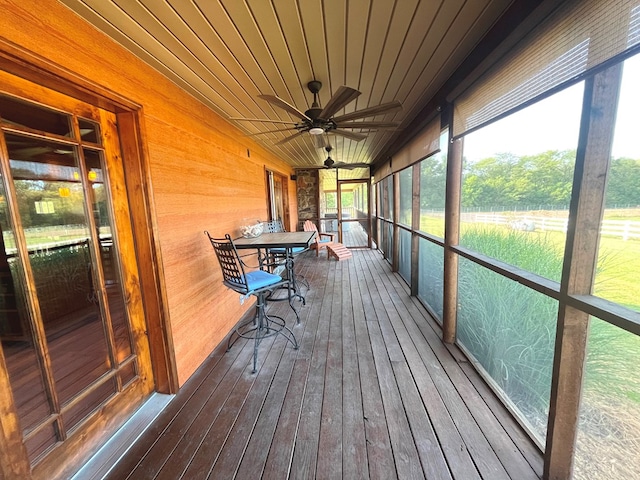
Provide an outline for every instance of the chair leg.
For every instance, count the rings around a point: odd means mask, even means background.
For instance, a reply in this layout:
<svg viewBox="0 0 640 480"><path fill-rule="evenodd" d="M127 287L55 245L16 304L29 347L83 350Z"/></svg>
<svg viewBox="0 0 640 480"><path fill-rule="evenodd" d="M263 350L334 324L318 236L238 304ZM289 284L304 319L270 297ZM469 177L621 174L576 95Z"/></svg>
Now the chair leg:
<svg viewBox="0 0 640 480"><path fill-rule="evenodd" d="M240 338L253 339L254 343L253 348L252 373L256 373L257 369L257 362L259 345L264 338L269 336L278 334L283 336L297 350L299 347L293 331L286 326L285 320L281 317L274 315L268 315L266 312L266 297L267 291L256 294L256 309L255 314L251 320L247 321L236 327L229 337L227 351ZM241 330L251 325L251 329ZM232 341L234 333L237 337Z"/></svg>
<svg viewBox="0 0 640 480"><path fill-rule="evenodd" d="M263 323L264 323L265 312L264 309L264 295L258 295L257 300L256 311L257 321L258 321L256 334L254 340L253 365L252 373L255 373L257 370L257 365L258 347L261 340L261 334L264 327Z"/></svg>

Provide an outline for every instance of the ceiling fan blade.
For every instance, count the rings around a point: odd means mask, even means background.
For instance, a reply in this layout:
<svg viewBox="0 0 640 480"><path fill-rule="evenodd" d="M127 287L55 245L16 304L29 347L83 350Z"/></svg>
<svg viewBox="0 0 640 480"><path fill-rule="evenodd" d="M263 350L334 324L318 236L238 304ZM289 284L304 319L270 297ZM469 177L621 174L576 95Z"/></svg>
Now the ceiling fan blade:
<svg viewBox="0 0 640 480"><path fill-rule="evenodd" d="M322 166L312 165L314 166L295 167L295 169L296 171L301 170L316 170L327 169L327 167L323 165Z"/></svg>
<svg viewBox="0 0 640 480"><path fill-rule="evenodd" d="M362 93L350 87L341 86L331 98L318 117L327 120L331 118L334 114L346 105L357 98Z"/></svg>
<svg viewBox="0 0 640 480"><path fill-rule="evenodd" d="M295 129L292 128L294 127L289 127L291 128L286 128L273 130L261 132L253 133L254 134L249 134L246 136L255 136L265 134L275 133L286 132L290 132Z"/></svg>
<svg viewBox="0 0 640 480"><path fill-rule="evenodd" d="M373 129L396 128L398 127L399 123L395 122L375 122L357 121L355 122L342 122L336 125L339 128L352 128Z"/></svg>
<svg viewBox="0 0 640 480"><path fill-rule="evenodd" d="M338 168L351 170L359 168L370 168L371 165L366 163L350 163L338 162L331 167L334 168Z"/></svg>
<svg viewBox="0 0 640 480"><path fill-rule="evenodd" d="M281 145L288 142L293 140L298 137L306 133L305 131L299 131L299 132L275 143L275 145Z"/></svg>
<svg viewBox="0 0 640 480"><path fill-rule="evenodd" d="M295 125L298 122L290 121L274 120L266 119L244 118L240 118L230 117L229 120L240 121L262 122L274 123L289 124Z"/></svg>
<svg viewBox="0 0 640 480"><path fill-rule="evenodd" d="M259 95L258 97L276 106L285 110L291 114L303 120L312 121L307 115L285 101L276 96L270 95Z"/></svg>
<svg viewBox="0 0 640 480"><path fill-rule="evenodd" d="M347 130L336 129L332 129L331 133L343 136L347 138L355 141L359 141L363 140L368 137L364 134L352 132Z"/></svg>
<svg viewBox="0 0 640 480"><path fill-rule="evenodd" d="M355 111L341 116L336 117L332 120L337 123L349 120L353 120L381 114L385 113L389 113L393 111L401 109L403 107L399 101L394 101L389 103L388 103Z"/></svg>

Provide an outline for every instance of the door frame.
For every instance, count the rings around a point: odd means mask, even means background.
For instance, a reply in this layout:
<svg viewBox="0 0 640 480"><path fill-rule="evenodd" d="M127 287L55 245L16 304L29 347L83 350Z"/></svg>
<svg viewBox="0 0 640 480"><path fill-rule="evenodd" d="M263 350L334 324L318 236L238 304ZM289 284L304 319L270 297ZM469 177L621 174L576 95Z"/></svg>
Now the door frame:
<svg viewBox="0 0 640 480"><path fill-rule="evenodd" d="M178 389L178 379L169 319L159 243L154 234L157 229L150 185L151 181L141 106L105 88L72 74L67 70L0 39L0 74L8 74L37 87L41 86L115 114L120 147L119 154L124 175L124 187L128 199L132 234L132 251L128 254L136 257L142 316L147 325L142 334L148 337L150 359L145 369L153 378L152 390L164 393L175 393ZM75 450L64 465L52 455L47 456L32 469L23 444L17 413L8 384L8 378L4 356L0 349L0 411L3 426L0 430L0 476L27 478L51 478L58 473L69 472L83 464L134 412L150 393L147 388L134 388L124 399L121 395L108 402L101 411L102 421L95 421L69 443L70 451ZM92 437L94 441L88 441L85 434ZM3 91L8 86L3 82Z"/></svg>
<svg viewBox="0 0 640 480"><path fill-rule="evenodd" d="M286 230L290 230L290 211L288 187L288 177L276 171L265 168L267 193L267 203L268 221L272 221L276 220L274 213L276 209L275 200L275 176L282 183L282 221Z"/></svg>
<svg viewBox="0 0 640 480"><path fill-rule="evenodd" d="M371 183L370 179L347 179L343 180L337 179L337 217L339 240L343 244L343 223L359 223L363 220L362 218L344 219L342 209L342 190L345 185L361 184L366 186L366 197L365 201L368 210L366 219L367 225L367 241L366 245L349 246L349 248L372 248L372 235L371 237L372 227L371 200Z"/></svg>

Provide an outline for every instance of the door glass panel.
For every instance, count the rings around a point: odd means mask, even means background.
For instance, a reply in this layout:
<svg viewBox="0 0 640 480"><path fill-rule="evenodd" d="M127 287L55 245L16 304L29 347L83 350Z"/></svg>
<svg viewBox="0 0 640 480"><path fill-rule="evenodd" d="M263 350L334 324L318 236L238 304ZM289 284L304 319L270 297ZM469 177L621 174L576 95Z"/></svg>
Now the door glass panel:
<svg viewBox="0 0 640 480"><path fill-rule="evenodd" d="M70 123L68 115L8 97L0 95L0 112L3 123L13 126L23 127L55 134L62 136L70 136ZM18 148L15 144L13 146L14 151ZM10 147L12 146L7 139Z"/></svg>
<svg viewBox="0 0 640 480"><path fill-rule="evenodd" d="M77 401L71 404L63 413L64 424L66 429L72 429L76 426L102 403L114 394L117 390L117 385L114 378L110 378L105 382L99 384L86 395L82 397Z"/></svg>
<svg viewBox="0 0 640 480"><path fill-rule="evenodd" d="M29 457L33 459L44 453L48 449L54 445L60 440L55 426L53 422L48 422L35 431L25 434L25 445Z"/></svg>
<svg viewBox="0 0 640 480"><path fill-rule="evenodd" d="M79 119L79 129L81 138L83 142L99 143L99 125L94 122L86 120Z"/></svg>
<svg viewBox="0 0 640 480"><path fill-rule="evenodd" d="M16 190L19 211L23 227L50 356L53 374L60 403L65 403L109 370L110 366L107 343L99 306L95 294L94 273L91 266L89 227L84 208L85 203L83 189L73 150L55 143L24 138L29 143L19 152L9 149L11 170ZM24 158L27 150L31 152L29 161L13 159ZM7 136L10 145L12 136Z"/></svg>
<svg viewBox="0 0 640 480"><path fill-rule="evenodd" d="M102 157L100 152L84 149L84 157L87 174L91 187L89 191L91 205L100 245L99 260L101 264L104 277L111 322L114 335L116 360L119 365L132 354L132 350L128 319L127 319L119 267L114 254L114 242L111 216L109 208Z"/></svg>
<svg viewBox="0 0 640 480"><path fill-rule="evenodd" d="M123 387L125 386L134 379L135 379L137 375L136 364L133 360L131 362L123 366L119 369L119 373L120 381Z"/></svg>
<svg viewBox="0 0 640 480"><path fill-rule="evenodd" d="M23 431L28 434L51 414L51 410L42 376L30 321L25 303L23 273L16 253L14 233L9 222L4 182L0 182L0 227L2 231L0 250L0 337L13 392L14 401L17 409ZM29 453L42 451L58 440L50 424L25 440L25 444Z"/></svg>

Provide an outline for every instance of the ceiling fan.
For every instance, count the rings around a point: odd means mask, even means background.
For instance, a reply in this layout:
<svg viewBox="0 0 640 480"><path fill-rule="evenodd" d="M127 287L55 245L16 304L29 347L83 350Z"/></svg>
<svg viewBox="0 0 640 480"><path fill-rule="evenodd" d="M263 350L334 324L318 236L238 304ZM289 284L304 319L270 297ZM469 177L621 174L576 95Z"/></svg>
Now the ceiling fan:
<svg viewBox="0 0 640 480"><path fill-rule="evenodd" d="M324 142L321 138L322 134L330 132L357 141L365 139L366 135L348 129L376 130L381 129L394 129L398 127L398 122L352 121L392 112L403 108L399 101L395 101L371 107L334 117L337 112L360 95L360 91L342 85L323 108L319 105L318 94L322 86L321 81L313 80L306 85L313 95L313 102L311 108L303 112L277 96L271 95L262 95L258 97L286 111L300 120L296 122L264 119L238 118L230 118L232 120L292 124L287 128L258 133L254 135L291 131L296 132L275 144L279 145L288 142L308 132L312 137L317 148L324 147Z"/></svg>
<svg viewBox="0 0 640 480"><path fill-rule="evenodd" d="M327 145L323 148L327 151L327 157L324 161L322 166L316 167L314 168L323 169L333 169L331 168L340 169L346 169L350 170L360 168L370 168L371 165L367 163L353 163L337 162L332 159L330 155L332 149L331 145Z"/></svg>

